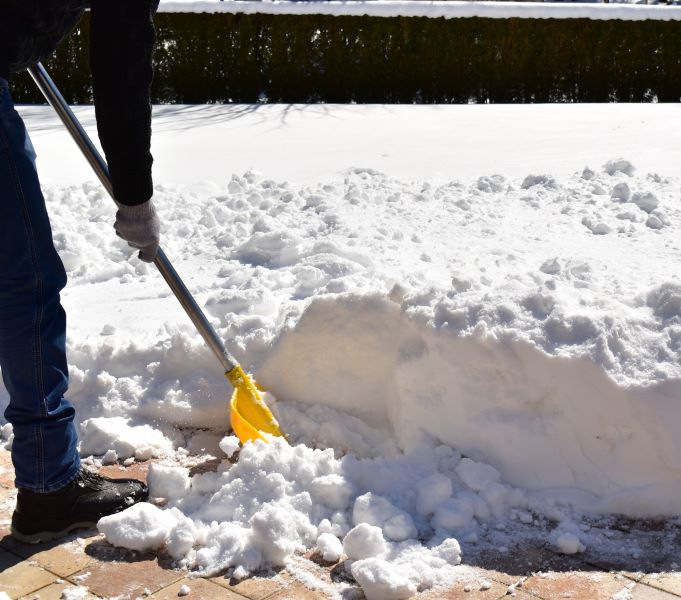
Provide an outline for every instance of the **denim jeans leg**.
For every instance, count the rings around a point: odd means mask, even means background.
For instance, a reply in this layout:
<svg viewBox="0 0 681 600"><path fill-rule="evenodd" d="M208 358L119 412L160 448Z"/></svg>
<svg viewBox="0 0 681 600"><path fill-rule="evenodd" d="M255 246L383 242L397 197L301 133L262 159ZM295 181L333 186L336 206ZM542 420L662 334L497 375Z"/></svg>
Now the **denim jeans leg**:
<svg viewBox="0 0 681 600"><path fill-rule="evenodd" d="M64 486L74 478L80 467L74 418L74 408L64 397L68 383L65 343L66 318L58 294L67 281L64 267L54 247L50 225L35 165L35 154L23 122L14 108L6 82L0 79L0 368L10 399L4 417L13 425L14 437L12 452L17 487L39 491L50 491Z"/></svg>

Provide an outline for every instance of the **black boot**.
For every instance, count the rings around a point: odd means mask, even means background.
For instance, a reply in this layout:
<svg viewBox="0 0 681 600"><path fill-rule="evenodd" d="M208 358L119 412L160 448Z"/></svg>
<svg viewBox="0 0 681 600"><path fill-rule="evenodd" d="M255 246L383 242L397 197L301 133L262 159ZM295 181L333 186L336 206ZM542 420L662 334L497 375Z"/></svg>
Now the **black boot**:
<svg viewBox="0 0 681 600"><path fill-rule="evenodd" d="M40 493L24 489L18 489L16 509L13 513L11 531L14 538L25 543L38 543L59 538L78 528L93 528L101 517L119 512L138 502L146 500L148 496L147 486L140 481L132 479L111 479L82 468L75 479L65 487L53 492Z"/></svg>

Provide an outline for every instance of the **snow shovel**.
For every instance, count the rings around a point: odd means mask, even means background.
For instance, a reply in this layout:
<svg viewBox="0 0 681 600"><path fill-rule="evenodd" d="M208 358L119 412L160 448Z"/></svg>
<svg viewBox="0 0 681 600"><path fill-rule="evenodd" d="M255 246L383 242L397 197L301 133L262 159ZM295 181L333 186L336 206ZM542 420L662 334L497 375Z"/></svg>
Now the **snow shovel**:
<svg viewBox="0 0 681 600"><path fill-rule="evenodd" d="M231 400L231 426L242 443L251 440L261 439L267 441L263 433L275 436L283 435L275 418L263 400L258 386L225 348L221 341L161 248L159 248L154 263L205 341L214 353L225 370L225 374L234 388ZM39 63L29 69L29 73L48 102L55 110L107 191L113 199L113 189L107 165L78 121L56 86L42 65Z"/></svg>

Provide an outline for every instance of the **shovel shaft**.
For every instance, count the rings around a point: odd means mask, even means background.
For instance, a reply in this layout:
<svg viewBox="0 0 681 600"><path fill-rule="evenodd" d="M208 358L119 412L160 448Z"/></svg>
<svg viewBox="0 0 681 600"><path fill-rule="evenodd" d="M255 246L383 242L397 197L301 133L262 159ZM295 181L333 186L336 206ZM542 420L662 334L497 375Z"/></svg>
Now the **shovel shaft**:
<svg viewBox="0 0 681 600"><path fill-rule="evenodd" d="M55 110L107 191L113 200L113 188L107 164L77 119L54 83L42 65L39 63L29 69L31 76L49 103ZM239 363L225 348L220 339L167 257L163 250L159 247L154 263L201 335L218 359L226 372L232 371Z"/></svg>

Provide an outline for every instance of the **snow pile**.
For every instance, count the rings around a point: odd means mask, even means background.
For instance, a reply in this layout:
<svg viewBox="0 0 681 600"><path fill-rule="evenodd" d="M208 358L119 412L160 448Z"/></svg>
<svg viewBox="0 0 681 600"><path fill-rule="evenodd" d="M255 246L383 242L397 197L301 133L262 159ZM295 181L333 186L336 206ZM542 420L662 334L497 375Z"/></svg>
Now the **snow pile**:
<svg viewBox="0 0 681 600"><path fill-rule="evenodd" d="M292 446L280 437L269 442L247 443L242 449L237 464L223 463L217 472L200 473L188 479L186 468L153 464L149 477L150 495L169 498L168 508L162 509L146 502L101 520L98 527L112 544L140 551L165 548L180 565L206 575L227 571L230 576L241 578L266 567L286 565L293 555L314 549L323 560L335 562L345 555L344 567L362 587L367 598L397 599L465 577L466 570L454 568L461 562L461 548L454 535L474 542L480 532L508 518L512 510L527 507L528 500L521 491L499 483L499 474L488 466L463 458L448 446L423 445L406 454L377 458L360 458L350 453L337 458L332 450L313 449L303 444ZM338 413L334 419L339 427L352 427L353 420ZM370 435L381 438L386 432L365 430Z"/></svg>
<svg viewBox="0 0 681 600"><path fill-rule="evenodd" d="M499 471L504 482L596 510L638 516L681 513L679 466L681 431L681 281L673 267L678 255L681 220L677 181L654 174L640 175L630 161L616 157L599 168L582 169L567 179L532 172L514 180L491 174L468 181L404 182L369 169L349 169L340 180L301 187L265 179L252 170L221 185L206 182L190 186L157 188L156 196L164 221L164 247L232 350L282 402L274 408L292 439L372 457L387 456L395 447L410 449L428 435ZM68 311L80 317L72 328L70 396L80 412L83 454L115 451L118 458L160 455L193 443L191 434L176 427L224 428L228 422L228 390L219 367L155 272L129 257L131 250L109 233L111 212L94 186L47 189L59 251L89 246L70 267L71 284L64 296ZM358 417L357 430L339 428L333 417L322 418L326 406ZM368 443L360 434L362 421L393 433ZM103 314L116 332L101 336ZM302 413L291 401L308 405Z"/></svg>
<svg viewBox="0 0 681 600"><path fill-rule="evenodd" d="M285 0L252 1L236 0L161 0L159 12L185 12L290 14L295 15L314 14L392 17L467 18L473 17L488 18L533 18L537 19L556 18L583 18L599 20L681 20L681 12L673 7L641 5L617 2L606 5L594 3L563 4L559 3L462 1L450 0L353 0L349 1L331 0L300 2Z"/></svg>

